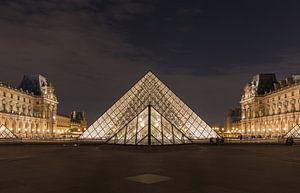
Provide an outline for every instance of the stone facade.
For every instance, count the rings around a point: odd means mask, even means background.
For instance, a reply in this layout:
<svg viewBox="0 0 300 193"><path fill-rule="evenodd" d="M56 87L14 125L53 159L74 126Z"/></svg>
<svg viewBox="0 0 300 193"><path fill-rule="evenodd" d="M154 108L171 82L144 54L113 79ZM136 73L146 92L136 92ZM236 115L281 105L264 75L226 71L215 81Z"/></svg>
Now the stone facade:
<svg viewBox="0 0 300 193"><path fill-rule="evenodd" d="M275 74L261 74L254 76L252 82L247 84L244 88L244 93L241 100L241 120L240 127L241 133L247 135L277 137L282 136L295 125L300 123L300 75L295 75L282 81L277 81Z"/></svg>
<svg viewBox="0 0 300 193"><path fill-rule="evenodd" d="M225 125L224 125L226 133L227 132L232 132L232 131L236 132L240 132L240 128L241 114L241 110L240 108L236 108L234 109L230 109L228 112L226 117L225 118Z"/></svg>
<svg viewBox="0 0 300 193"><path fill-rule="evenodd" d="M40 75L25 75L19 87L15 88L10 86L7 84L0 82L0 124L4 125L14 133L18 138L28 138L32 139L53 138L61 135L57 126L62 124L58 118L57 111L58 100L54 92L54 88L50 82L48 82L46 78ZM69 117L67 122L71 122L71 117ZM81 125L85 128L87 126Z"/></svg>
<svg viewBox="0 0 300 193"><path fill-rule="evenodd" d="M24 76L23 80L18 88L14 88L4 83L0 83L0 122L12 131L16 136L23 138L49 137L54 135L53 131L56 127L57 121L56 122L57 103L58 105L57 99L54 93L54 89L52 85L48 82L47 82L46 78L40 75L31 75L29 76Z"/></svg>
<svg viewBox="0 0 300 193"><path fill-rule="evenodd" d="M78 112L74 111L70 113L70 116L64 115L60 115L62 114L57 115L57 127L56 131L58 136L65 137L77 137L85 131L87 127L87 122L85 116L86 115L82 112Z"/></svg>

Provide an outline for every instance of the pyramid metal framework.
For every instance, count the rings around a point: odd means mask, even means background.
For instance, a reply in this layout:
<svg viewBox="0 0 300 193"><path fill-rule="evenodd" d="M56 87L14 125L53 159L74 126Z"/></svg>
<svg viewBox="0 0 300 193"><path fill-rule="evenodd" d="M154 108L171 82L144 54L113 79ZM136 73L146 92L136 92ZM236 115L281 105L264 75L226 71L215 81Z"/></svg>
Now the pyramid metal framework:
<svg viewBox="0 0 300 193"><path fill-rule="evenodd" d="M97 120L80 136L80 139L104 140L106 143L115 144L142 145L156 145L179 144L192 143L203 139L214 138L218 136L214 130L209 126L195 113L185 104L151 72L149 72L139 81L123 96Z"/></svg>
<svg viewBox="0 0 300 193"><path fill-rule="evenodd" d="M299 125L295 125L290 131L289 130L285 136L286 137L300 138L300 126Z"/></svg>
<svg viewBox="0 0 300 193"><path fill-rule="evenodd" d="M0 125L0 139L13 139L17 138L16 135L13 134L8 128L3 125Z"/></svg>

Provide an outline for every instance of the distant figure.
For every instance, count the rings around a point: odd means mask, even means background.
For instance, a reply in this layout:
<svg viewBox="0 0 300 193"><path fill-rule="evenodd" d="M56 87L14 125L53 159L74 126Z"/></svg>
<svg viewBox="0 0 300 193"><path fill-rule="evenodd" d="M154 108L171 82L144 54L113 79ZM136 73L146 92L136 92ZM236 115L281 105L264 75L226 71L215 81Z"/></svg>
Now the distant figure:
<svg viewBox="0 0 300 193"><path fill-rule="evenodd" d="M212 144L214 143L214 138L211 137L209 141L211 145Z"/></svg>
<svg viewBox="0 0 300 193"><path fill-rule="evenodd" d="M218 145L220 142L220 138L218 136L216 139L216 144Z"/></svg>
<svg viewBox="0 0 300 193"><path fill-rule="evenodd" d="M224 137L221 137L220 142L221 145L223 145L225 140Z"/></svg>
<svg viewBox="0 0 300 193"><path fill-rule="evenodd" d="M286 140L286 145L293 145L294 141L295 140L291 137L288 137Z"/></svg>
<svg viewBox="0 0 300 193"><path fill-rule="evenodd" d="M243 139L243 135L239 135L239 139L242 140Z"/></svg>

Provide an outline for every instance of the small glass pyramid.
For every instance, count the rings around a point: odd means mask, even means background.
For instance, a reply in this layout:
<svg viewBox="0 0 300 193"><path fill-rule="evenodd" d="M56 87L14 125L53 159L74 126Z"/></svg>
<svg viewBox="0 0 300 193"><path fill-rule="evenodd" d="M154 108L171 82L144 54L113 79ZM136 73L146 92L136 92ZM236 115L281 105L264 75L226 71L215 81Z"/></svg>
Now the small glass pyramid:
<svg viewBox="0 0 300 193"><path fill-rule="evenodd" d="M10 139L17 138L8 128L3 125L0 125L0 139Z"/></svg>
<svg viewBox="0 0 300 193"><path fill-rule="evenodd" d="M298 125L296 125L288 132L287 133L285 136L286 137L300 138L300 126Z"/></svg>
<svg viewBox="0 0 300 193"><path fill-rule="evenodd" d="M151 72L149 72L139 81L123 96L97 120L80 136L80 139L104 140L108 143L115 144L142 145L158 145L179 144L192 143L198 140L212 138L219 136L209 126L184 103Z"/></svg>

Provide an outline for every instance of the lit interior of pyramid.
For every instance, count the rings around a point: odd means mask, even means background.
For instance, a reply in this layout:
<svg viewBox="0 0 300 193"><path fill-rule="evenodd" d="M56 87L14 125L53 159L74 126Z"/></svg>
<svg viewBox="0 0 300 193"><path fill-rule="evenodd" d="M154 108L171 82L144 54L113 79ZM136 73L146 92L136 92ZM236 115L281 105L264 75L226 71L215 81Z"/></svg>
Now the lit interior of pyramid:
<svg viewBox="0 0 300 193"><path fill-rule="evenodd" d="M123 96L97 120L79 137L83 139L105 140L107 143L120 144L145 145L158 145L177 144L192 143L198 140L217 137L216 133L195 113L184 103L168 88L153 74L149 72L138 82Z"/></svg>
<svg viewBox="0 0 300 193"><path fill-rule="evenodd" d="M178 144L187 143L192 143L192 141L182 132L173 125L152 107L149 106L139 114L131 121L124 127L112 136L108 141L108 143L120 144L145 145L151 144L152 145Z"/></svg>
<svg viewBox="0 0 300 193"><path fill-rule="evenodd" d="M300 126L298 125L294 126L286 135L286 137L300 138Z"/></svg>
<svg viewBox="0 0 300 193"><path fill-rule="evenodd" d="M0 125L0 139L9 139L16 138L16 137L8 128L3 125Z"/></svg>

